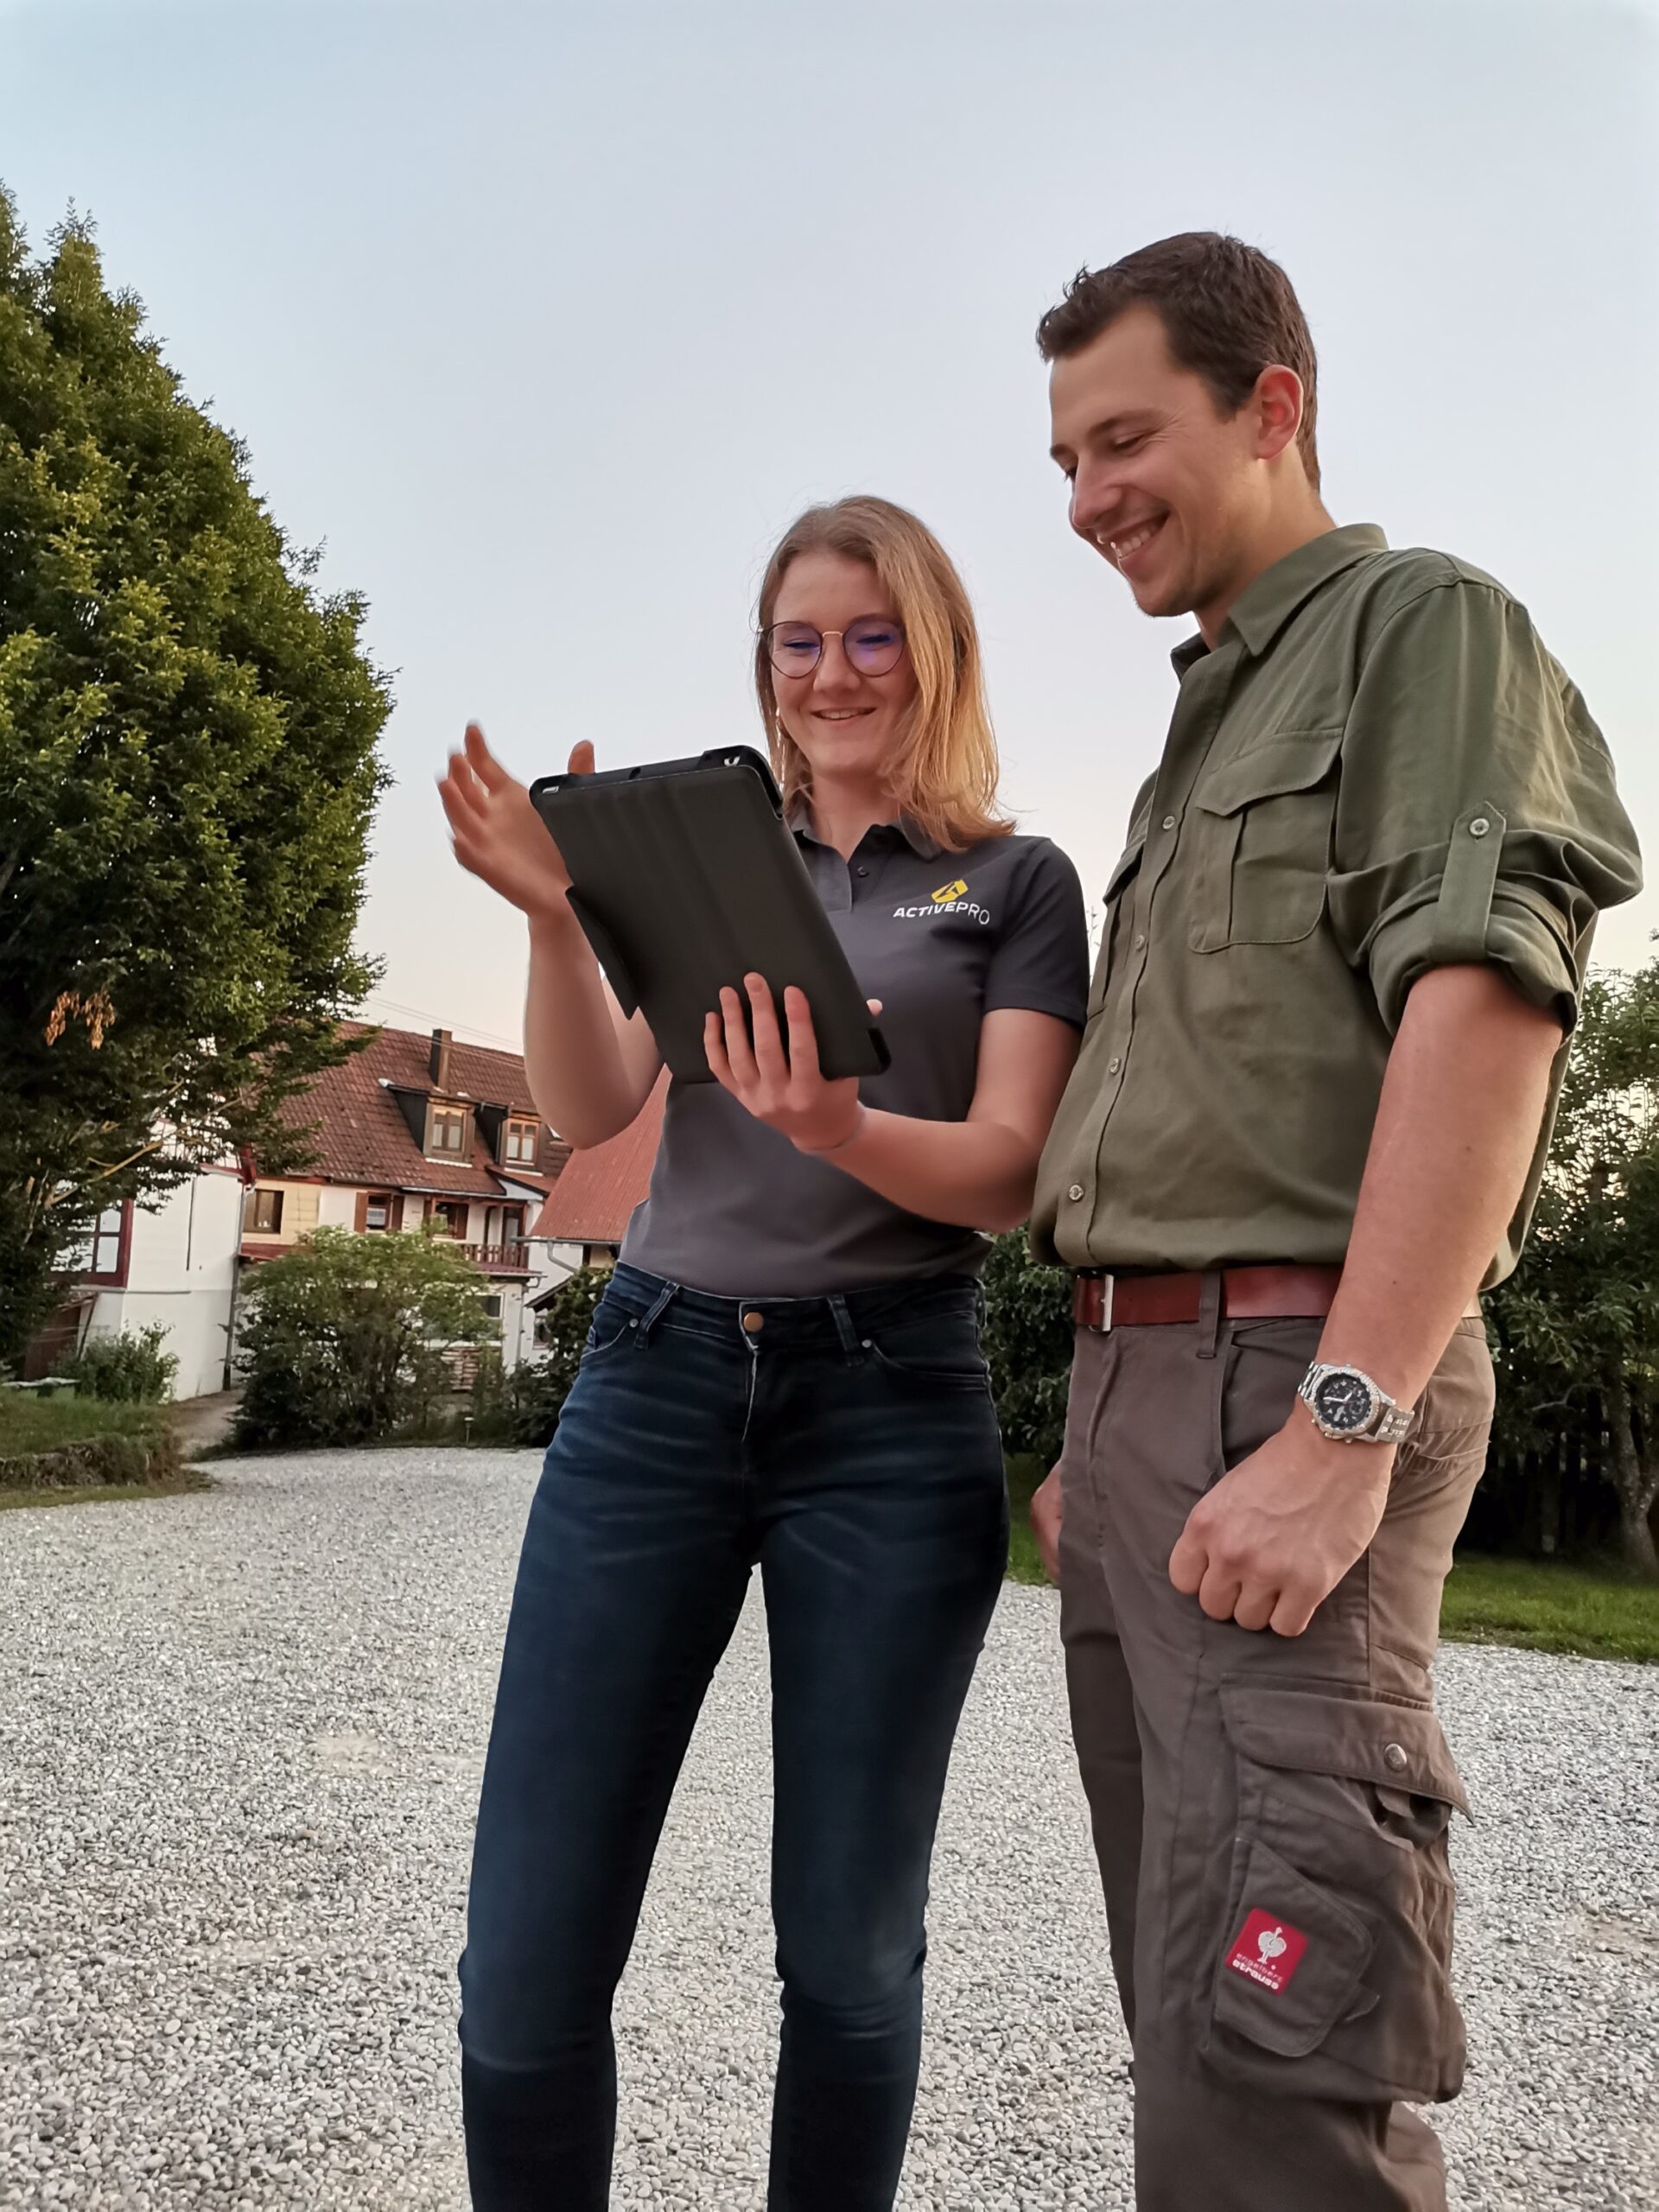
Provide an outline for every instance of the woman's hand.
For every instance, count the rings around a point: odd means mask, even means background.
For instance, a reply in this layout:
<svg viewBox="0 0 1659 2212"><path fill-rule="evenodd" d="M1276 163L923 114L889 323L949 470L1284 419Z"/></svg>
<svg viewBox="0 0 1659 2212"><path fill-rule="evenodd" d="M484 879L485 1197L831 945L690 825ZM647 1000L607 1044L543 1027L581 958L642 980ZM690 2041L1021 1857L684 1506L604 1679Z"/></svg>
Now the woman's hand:
<svg viewBox="0 0 1659 2212"><path fill-rule="evenodd" d="M821 1071L816 1035L805 994L793 985L784 992L788 1041L786 1053L770 989L762 976L752 973L744 978L750 1017L746 1023L743 998L730 986L721 991L721 1009L705 1017L705 1045L709 1067L721 1084L758 1119L781 1132L803 1153L826 1153L838 1149L855 1134L861 1116L858 1078L825 1079ZM868 1001L872 1014L880 1014L880 1001Z"/></svg>
<svg viewBox="0 0 1659 2212"><path fill-rule="evenodd" d="M478 724L468 724L462 750L452 752L438 790L452 832L454 853L461 864L533 919L568 918L569 871L525 788L489 752ZM568 765L572 772L591 772L595 764L593 746L584 741L572 748Z"/></svg>

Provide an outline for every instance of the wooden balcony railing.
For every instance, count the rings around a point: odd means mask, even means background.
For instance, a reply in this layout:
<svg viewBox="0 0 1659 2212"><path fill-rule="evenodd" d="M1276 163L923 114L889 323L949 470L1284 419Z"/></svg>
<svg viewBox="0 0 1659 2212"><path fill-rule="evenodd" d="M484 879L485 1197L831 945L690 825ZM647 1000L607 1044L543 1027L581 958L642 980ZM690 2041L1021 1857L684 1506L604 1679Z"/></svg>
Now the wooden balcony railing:
<svg viewBox="0 0 1659 2212"><path fill-rule="evenodd" d="M530 1248L527 1242L519 1240L496 1243L464 1243L461 1248L471 1260L487 1273L527 1274L531 1272Z"/></svg>

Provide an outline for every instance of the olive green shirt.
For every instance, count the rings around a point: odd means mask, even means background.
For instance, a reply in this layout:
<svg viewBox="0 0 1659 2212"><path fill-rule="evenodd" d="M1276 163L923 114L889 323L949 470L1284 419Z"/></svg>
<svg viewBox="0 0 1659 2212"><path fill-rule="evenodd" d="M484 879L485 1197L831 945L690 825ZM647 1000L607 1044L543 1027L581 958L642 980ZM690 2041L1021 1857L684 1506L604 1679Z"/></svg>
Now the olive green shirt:
<svg viewBox="0 0 1659 2212"><path fill-rule="evenodd" d="M1597 913L1640 889L1639 853L1602 735L1521 607L1488 575L1437 551L1390 550L1378 529L1335 529L1284 557L1239 596L1211 651L1196 637L1174 652L1179 695L1160 764L1138 798L1125 851L1111 875L1082 1051L1040 1164L1033 1223L1033 1250L1077 1268L1190 1269L1267 1262L1340 1265L1345 1255L1392 1039L1413 984L1439 965L1491 963L1529 1001L1573 1026ZM1564 1046L1526 1189L1486 1281L1500 1281L1516 1264L1535 1200L1565 1060Z"/></svg>

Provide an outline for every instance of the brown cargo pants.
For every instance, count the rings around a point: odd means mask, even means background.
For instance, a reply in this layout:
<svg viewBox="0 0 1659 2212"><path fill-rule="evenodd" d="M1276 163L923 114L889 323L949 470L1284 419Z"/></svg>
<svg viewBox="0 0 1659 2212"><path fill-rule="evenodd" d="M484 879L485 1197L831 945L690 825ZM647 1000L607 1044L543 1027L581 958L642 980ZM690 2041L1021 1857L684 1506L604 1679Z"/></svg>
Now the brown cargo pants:
<svg viewBox="0 0 1659 2212"><path fill-rule="evenodd" d="M1398 1455L1388 1509L1371 1546L1294 1640L1213 1621L1167 1581L1167 1559L1190 1510L1205 1490L1282 1426L1322 1331L1319 1320L1218 1321L1213 1278L1199 1323L1078 1332L1062 1470L1061 1618L1072 1724L1105 1891L1112 1961L1134 2050L1136 2204L1140 2212L1445 2212L1445 2179L1436 2138L1407 2103L1451 2098L1461 2085L1465 2035L1449 1982L1453 1899L1446 1830L1465 1795L1432 1704L1432 1674L1444 1576L1484 1457L1494 1382L1482 1323L1465 1319L1421 1401L1419 1422Z"/></svg>

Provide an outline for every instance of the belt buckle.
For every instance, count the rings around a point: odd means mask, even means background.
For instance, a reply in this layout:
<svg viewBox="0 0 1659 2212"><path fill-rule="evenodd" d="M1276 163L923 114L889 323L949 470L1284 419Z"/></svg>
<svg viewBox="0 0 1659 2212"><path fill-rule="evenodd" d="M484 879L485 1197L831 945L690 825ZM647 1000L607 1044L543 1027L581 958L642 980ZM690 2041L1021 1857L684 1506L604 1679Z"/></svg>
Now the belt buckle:
<svg viewBox="0 0 1659 2212"><path fill-rule="evenodd" d="M1115 1276L1109 1272L1103 1270L1094 1280L1101 1286L1101 1309L1099 1320L1093 1325L1094 1332L1103 1334L1109 1333L1112 1330L1115 1300Z"/></svg>

